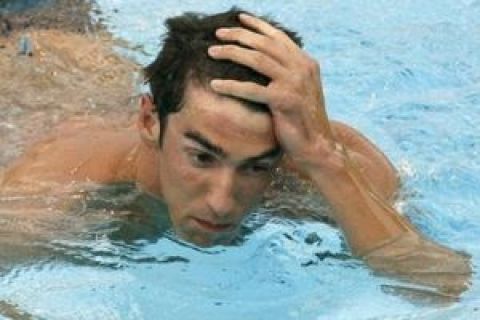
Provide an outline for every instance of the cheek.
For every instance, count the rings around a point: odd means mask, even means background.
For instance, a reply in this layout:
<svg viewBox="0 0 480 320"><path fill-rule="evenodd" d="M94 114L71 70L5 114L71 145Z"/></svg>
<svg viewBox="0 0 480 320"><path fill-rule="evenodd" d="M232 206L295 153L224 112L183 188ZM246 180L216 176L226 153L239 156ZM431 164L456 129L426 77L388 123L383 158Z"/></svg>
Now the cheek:
<svg viewBox="0 0 480 320"><path fill-rule="evenodd" d="M175 198L182 198L191 202L197 194L202 192L205 188L202 176L196 169L192 167L185 155L179 150L173 150L175 151L166 153L167 156L162 160L166 162L162 166L162 171L161 173L162 177L168 177L167 179L163 179L165 190L174 190L175 194Z"/></svg>
<svg viewBox="0 0 480 320"><path fill-rule="evenodd" d="M200 200L205 188L201 177L190 164L187 159L183 158L181 153L177 152L173 152L168 154L166 152L161 159L162 163L160 166L160 176L162 187L162 191L164 200L168 206L172 223L176 231L181 234L185 233L186 235L190 234L191 230L189 226L189 215L200 210L202 206Z"/></svg>

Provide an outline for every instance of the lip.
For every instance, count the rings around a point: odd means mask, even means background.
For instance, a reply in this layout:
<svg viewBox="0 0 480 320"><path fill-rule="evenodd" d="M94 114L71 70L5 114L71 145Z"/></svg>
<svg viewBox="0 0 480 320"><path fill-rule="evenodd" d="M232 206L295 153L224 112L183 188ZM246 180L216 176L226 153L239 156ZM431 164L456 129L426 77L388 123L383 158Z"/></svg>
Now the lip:
<svg viewBox="0 0 480 320"><path fill-rule="evenodd" d="M213 223L209 221L203 219L195 218L197 217L192 217L192 218L196 223L199 226L203 229L208 231L211 232L224 232L230 230L233 226L233 224L221 224Z"/></svg>

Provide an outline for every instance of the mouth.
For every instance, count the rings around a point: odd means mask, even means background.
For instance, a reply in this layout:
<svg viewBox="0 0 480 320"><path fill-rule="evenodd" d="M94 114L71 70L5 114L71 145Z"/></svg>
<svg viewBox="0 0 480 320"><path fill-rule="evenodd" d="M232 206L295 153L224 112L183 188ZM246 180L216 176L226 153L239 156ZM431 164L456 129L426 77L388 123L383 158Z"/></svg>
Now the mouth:
<svg viewBox="0 0 480 320"><path fill-rule="evenodd" d="M194 217L191 218L196 222L196 224L199 226L204 230L208 231L209 232L224 232L228 231L232 229L234 225L232 224L219 224L215 223L202 219Z"/></svg>

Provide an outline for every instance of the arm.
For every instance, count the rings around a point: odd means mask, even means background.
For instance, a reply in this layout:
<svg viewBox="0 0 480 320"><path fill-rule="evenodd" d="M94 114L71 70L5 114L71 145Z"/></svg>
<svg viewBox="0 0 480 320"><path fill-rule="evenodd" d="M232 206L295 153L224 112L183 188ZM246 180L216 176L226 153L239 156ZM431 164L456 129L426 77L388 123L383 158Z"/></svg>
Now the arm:
<svg viewBox="0 0 480 320"><path fill-rule="evenodd" d="M302 175L308 177L326 198L335 211L335 219L342 230L353 253L362 258L374 269L438 288L456 294L464 290L471 272L468 258L424 239L414 227L395 211L387 200L388 192L382 193L379 188L359 159L360 154L337 138L326 114L318 64L304 53L286 34L257 18L241 14L240 19L245 26L257 32L241 28L219 29L216 34L222 40L237 41L248 48L228 44L209 49L209 54L216 59L228 59L247 66L269 77L271 81L267 86L231 80L212 80L211 88L221 94L234 96L268 105L272 114L276 136L288 156Z"/></svg>
<svg viewBox="0 0 480 320"><path fill-rule="evenodd" d="M127 180L122 174L125 172L123 162L128 152L137 141L137 136L130 133L131 129L108 127L102 119L94 117L71 119L54 128L51 132L26 150L22 155L8 166L0 177L0 194L29 194L45 193L68 184L85 182L108 183L121 182Z"/></svg>
<svg viewBox="0 0 480 320"><path fill-rule="evenodd" d="M358 131L351 127L343 123L336 121L330 121L331 126L334 138L336 142L344 146L349 152L351 157L361 171L371 183L376 192L387 202L392 203L395 199L400 183L399 177L395 168L389 160L380 149ZM285 169L293 171L299 174L299 169L295 167L295 164L285 156L281 164ZM301 178L308 180L310 177L302 176Z"/></svg>

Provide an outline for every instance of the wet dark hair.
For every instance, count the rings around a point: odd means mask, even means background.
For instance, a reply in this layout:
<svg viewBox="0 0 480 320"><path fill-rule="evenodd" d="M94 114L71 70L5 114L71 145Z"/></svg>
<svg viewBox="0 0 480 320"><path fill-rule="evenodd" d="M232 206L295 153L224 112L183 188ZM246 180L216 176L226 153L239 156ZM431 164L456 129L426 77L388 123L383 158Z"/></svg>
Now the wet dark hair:
<svg viewBox="0 0 480 320"><path fill-rule="evenodd" d="M161 124L160 142L167 123L168 114L181 110L185 92L188 84L193 81L206 87L211 79L229 79L254 82L265 86L270 82L269 78L247 67L233 62L214 60L208 56L207 51L210 46L225 43L218 40L215 35L215 31L221 27L244 27L238 17L240 13L251 13L235 7L223 13L211 15L189 12L182 15L167 19L165 23L167 30L163 43L163 47L153 63L144 68L145 79L149 84L155 106ZM266 17L261 18L283 31L300 46L302 46L301 39L293 32L284 28L277 23ZM245 105L255 111L268 112L268 106L244 100Z"/></svg>

